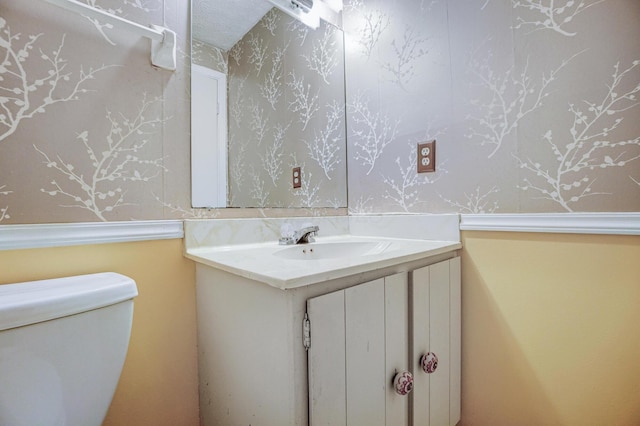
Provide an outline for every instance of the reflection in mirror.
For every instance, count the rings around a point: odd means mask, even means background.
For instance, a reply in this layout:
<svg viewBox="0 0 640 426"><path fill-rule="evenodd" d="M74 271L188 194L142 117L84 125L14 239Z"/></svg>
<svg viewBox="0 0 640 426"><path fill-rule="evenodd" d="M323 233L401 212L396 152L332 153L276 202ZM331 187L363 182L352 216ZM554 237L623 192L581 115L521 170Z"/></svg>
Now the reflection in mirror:
<svg viewBox="0 0 640 426"><path fill-rule="evenodd" d="M226 207L227 195L227 102L227 74L193 63L191 67L191 161L192 180L191 189L192 208Z"/></svg>
<svg viewBox="0 0 640 426"><path fill-rule="evenodd" d="M220 72L227 76L228 114L228 207L345 207L347 201L346 186L346 147L344 79L344 41L342 31L324 21L314 30L272 6L268 0L237 1L227 0L193 0L192 59L194 64ZM248 7L247 13L228 16L229 12L238 7ZM293 177L293 169L300 167L300 176ZM214 22L205 16L217 13ZM199 108L192 98L192 109ZM200 89L192 87L192 95Z"/></svg>

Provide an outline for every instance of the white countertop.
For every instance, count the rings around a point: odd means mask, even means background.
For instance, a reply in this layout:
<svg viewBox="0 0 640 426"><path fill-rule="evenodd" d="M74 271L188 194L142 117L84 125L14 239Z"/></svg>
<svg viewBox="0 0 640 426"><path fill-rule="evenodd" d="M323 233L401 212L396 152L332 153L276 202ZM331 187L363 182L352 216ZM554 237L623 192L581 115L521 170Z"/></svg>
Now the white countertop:
<svg viewBox="0 0 640 426"><path fill-rule="evenodd" d="M402 264L453 251L462 247L460 241L446 241L365 236L359 236L346 234L315 238L316 242L308 244L284 246L275 241L244 244L237 244L186 248L185 256L197 262L282 289L290 289ZM336 250L332 255L331 250L351 245L360 247L365 246L369 248L361 253L352 255L339 254ZM313 249L322 254L322 258L314 258ZM282 250L289 250L284 257ZM306 254L301 254L304 249Z"/></svg>

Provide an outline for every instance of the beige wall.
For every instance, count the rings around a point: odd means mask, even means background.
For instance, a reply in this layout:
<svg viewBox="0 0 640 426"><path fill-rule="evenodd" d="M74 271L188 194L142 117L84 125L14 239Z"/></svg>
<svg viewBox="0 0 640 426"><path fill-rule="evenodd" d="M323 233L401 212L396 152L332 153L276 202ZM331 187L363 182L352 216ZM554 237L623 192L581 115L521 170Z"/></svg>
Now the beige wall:
<svg viewBox="0 0 640 426"><path fill-rule="evenodd" d="M640 328L640 238L636 236L604 236L510 233L463 232L463 310L462 425L631 425L640 424ZM136 300L132 337L124 370L105 425L198 425L194 266L183 257L181 240L157 241L27 250L0 251L0 284L109 270L129 275L136 280L140 294Z"/></svg>
<svg viewBox="0 0 640 426"><path fill-rule="evenodd" d="M169 240L25 250L0 251L0 284L105 271L114 271L132 277L137 283L139 295L135 300L133 329L127 357L118 387L104 425L159 426L198 425L197 369L195 299L195 269L193 263L182 256L182 239Z"/></svg>
<svg viewBox="0 0 640 426"><path fill-rule="evenodd" d="M462 417L462 425L640 425L640 305L640 237L510 233L463 232L463 253L462 264L463 302Z"/></svg>

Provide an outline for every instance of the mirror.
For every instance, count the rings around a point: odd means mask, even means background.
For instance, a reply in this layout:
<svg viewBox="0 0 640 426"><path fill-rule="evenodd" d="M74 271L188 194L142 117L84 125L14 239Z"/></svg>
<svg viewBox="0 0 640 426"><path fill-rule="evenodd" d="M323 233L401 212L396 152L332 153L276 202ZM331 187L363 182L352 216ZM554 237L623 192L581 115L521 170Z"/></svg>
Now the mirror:
<svg viewBox="0 0 640 426"><path fill-rule="evenodd" d="M324 21L314 30L276 8L268 0L192 0L192 116L205 123L205 130L199 130L192 124L192 146L198 137L203 137L202 150L192 148L192 167L203 171L202 175L193 177L193 189L206 192L208 199L197 203L194 197L194 207L221 207L226 199L226 207L272 207L289 208L346 207L347 195L344 63L344 36L340 29ZM215 184L225 177L229 178L226 187Z"/></svg>

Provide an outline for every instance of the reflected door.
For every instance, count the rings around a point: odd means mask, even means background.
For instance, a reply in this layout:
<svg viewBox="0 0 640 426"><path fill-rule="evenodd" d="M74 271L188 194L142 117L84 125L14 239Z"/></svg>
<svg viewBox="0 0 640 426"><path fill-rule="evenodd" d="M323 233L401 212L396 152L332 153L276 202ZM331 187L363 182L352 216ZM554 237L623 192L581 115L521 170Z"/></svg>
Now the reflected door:
<svg viewBox="0 0 640 426"><path fill-rule="evenodd" d="M226 89L226 78L224 74L205 67L193 64L191 79L191 151L192 207L196 208L211 207L226 207L227 191L227 172Z"/></svg>

